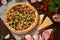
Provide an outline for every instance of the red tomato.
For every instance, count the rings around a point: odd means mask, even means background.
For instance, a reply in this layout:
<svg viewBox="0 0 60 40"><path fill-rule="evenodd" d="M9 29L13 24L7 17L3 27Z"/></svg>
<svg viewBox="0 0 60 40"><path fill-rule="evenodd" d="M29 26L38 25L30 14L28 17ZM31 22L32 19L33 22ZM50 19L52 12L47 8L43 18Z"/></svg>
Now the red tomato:
<svg viewBox="0 0 60 40"><path fill-rule="evenodd" d="M22 28L18 26L16 27L18 30L22 30Z"/></svg>
<svg viewBox="0 0 60 40"><path fill-rule="evenodd" d="M47 11L47 8L44 8L44 11Z"/></svg>
<svg viewBox="0 0 60 40"><path fill-rule="evenodd" d="M41 5L40 8L42 11L44 9L44 5Z"/></svg>
<svg viewBox="0 0 60 40"><path fill-rule="evenodd" d="M47 11L48 7L48 5L41 5L40 8L40 10Z"/></svg>
<svg viewBox="0 0 60 40"><path fill-rule="evenodd" d="M48 8L48 5L45 5L44 8Z"/></svg>
<svg viewBox="0 0 60 40"><path fill-rule="evenodd" d="M26 26L25 24L24 28L28 28L27 24Z"/></svg>
<svg viewBox="0 0 60 40"><path fill-rule="evenodd" d="M48 7L48 5L45 5L44 7L44 11L47 11Z"/></svg>

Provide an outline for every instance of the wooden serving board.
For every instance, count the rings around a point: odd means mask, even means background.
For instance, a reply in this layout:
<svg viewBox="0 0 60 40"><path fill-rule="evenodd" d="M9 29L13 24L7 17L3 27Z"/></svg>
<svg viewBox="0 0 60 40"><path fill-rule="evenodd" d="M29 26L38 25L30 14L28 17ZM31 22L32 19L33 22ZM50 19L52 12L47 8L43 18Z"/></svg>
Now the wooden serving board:
<svg viewBox="0 0 60 40"><path fill-rule="evenodd" d="M8 34L10 34L10 38L7 40L12 40L10 39L17 40L15 38L11 33L7 27L6 27L1 18L0 19L0 34L4 35L5 36Z"/></svg>
<svg viewBox="0 0 60 40"><path fill-rule="evenodd" d="M46 14L45 16L51 17L50 18L53 22L53 26L57 29L54 33L54 40L60 40L60 22L54 22L52 19L52 17L55 13L48 12L47 16ZM40 14L44 14L44 12L41 13L40 6L42 3L37 2L33 3L31 3L31 0L27 0L30 4L36 8L39 14L40 16ZM60 8L58 11L58 14L60 14ZM52 25L51 24L51 26L52 26Z"/></svg>

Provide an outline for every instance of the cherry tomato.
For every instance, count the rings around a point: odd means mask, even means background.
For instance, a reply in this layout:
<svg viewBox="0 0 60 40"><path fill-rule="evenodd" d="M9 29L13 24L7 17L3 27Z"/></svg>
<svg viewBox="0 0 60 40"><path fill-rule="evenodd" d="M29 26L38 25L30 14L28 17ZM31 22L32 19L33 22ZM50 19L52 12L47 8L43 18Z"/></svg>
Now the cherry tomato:
<svg viewBox="0 0 60 40"><path fill-rule="evenodd" d="M40 8L42 11L44 9L44 5L41 5Z"/></svg>
<svg viewBox="0 0 60 40"><path fill-rule="evenodd" d="M29 27L27 26L26 24L24 27L25 29Z"/></svg>
<svg viewBox="0 0 60 40"><path fill-rule="evenodd" d="M18 26L16 27L18 30L22 30L22 28Z"/></svg>
<svg viewBox="0 0 60 40"><path fill-rule="evenodd" d="M44 11L47 11L48 7L46 4L44 7Z"/></svg>
<svg viewBox="0 0 60 40"><path fill-rule="evenodd" d="M45 11L47 11L48 7L48 5L41 5L40 8L40 10Z"/></svg>
<svg viewBox="0 0 60 40"><path fill-rule="evenodd" d="M44 8L44 11L47 11L47 8Z"/></svg>

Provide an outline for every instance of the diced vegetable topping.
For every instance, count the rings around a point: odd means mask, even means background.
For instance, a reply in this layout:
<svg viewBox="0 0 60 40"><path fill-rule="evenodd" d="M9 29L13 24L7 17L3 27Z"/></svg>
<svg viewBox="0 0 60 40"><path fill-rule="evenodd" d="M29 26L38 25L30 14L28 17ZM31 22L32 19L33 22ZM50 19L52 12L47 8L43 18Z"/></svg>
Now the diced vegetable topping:
<svg viewBox="0 0 60 40"><path fill-rule="evenodd" d="M30 8L29 6L25 5L18 5L14 7L13 7L8 14L7 19L8 24L9 22L9 26L10 26L16 30L22 30L26 29L31 26L32 22L33 24L35 20L35 11Z"/></svg>

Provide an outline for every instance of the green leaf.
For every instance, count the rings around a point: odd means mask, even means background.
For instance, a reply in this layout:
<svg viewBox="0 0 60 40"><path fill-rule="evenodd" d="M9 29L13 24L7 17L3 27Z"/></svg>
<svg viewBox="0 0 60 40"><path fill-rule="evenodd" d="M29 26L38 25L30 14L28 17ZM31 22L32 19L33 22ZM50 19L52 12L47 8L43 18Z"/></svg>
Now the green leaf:
<svg viewBox="0 0 60 40"><path fill-rule="evenodd" d="M7 0L7 2L10 2L12 0Z"/></svg>
<svg viewBox="0 0 60 40"><path fill-rule="evenodd" d="M52 0L50 3L49 7L49 11L53 12L55 9L56 8L60 8L60 0Z"/></svg>
<svg viewBox="0 0 60 40"><path fill-rule="evenodd" d="M4 40L4 35L0 35L0 40Z"/></svg>
<svg viewBox="0 0 60 40"><path fill-rule="evenodd" d="M50 2L49 9L49 11L54 11L55 7L55 6L54 2Z"/></svg>

